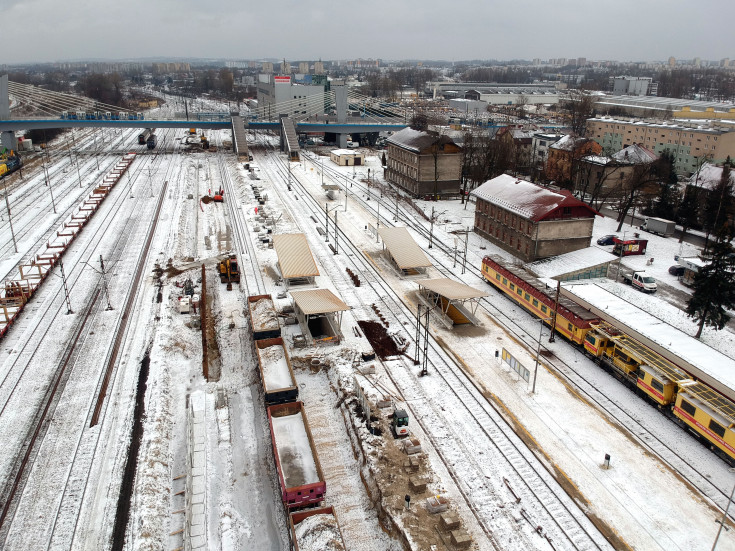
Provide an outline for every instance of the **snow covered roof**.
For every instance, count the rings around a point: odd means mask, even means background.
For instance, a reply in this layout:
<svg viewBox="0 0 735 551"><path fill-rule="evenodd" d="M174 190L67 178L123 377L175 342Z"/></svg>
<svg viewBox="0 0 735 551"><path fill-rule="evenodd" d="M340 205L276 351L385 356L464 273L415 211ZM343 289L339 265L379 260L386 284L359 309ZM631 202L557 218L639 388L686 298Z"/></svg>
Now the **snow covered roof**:
<svg viewBox="0 0 735 551"><path fill-rule="evenodd" d="M690 185L704 188L710 190L716 188L722 176L723 167L708 163L704 163L700 168L698 172L696 172L690 177L689 182ZM735 171L731 169L730 176L730 182L735 185Z"/></svg>
<svg viewBox="0 0 735 551"><path fill-rule="evenodd" d="M443 144L450 143L454 143L452 139L447 136L439 134L435 132L427 132L415 130L412 128L408 127L395 133L387 139L387 143L419 153L432 145L436 143Z"/></svg>
<svg viewBox="0 0 735 551"><path fill-rule="evenodd" d="M531 221L538 221L543 219L552 212L561 207L571 207L578 206L588 209L591 213L596 214L594 210L585 203L573 197L568 191L556 192L521 179L505 174L485 182L471 193L481 199L516 213Z"/></svg>
<svg viewBox="0 0 735 551"><path fill-rule="evenodd" d="M319 275L319 271L314 260L309 246L305 234L301 233L295 234L281 234L273 236L273 244L277 255L282 277L286 279L301 277L311 277Z"/></svg>
<svg viewBox="0 0 735 551"><path fill-rule="evenodd" d="M312 290L292 291L290 293L295 303L302 312L307 315L316 314L330 313L349 310L350 308L329 289L310 289Z"/></svg>
<svg viewBox="0 0 735 551"><path fill-rule="evenodd" d="M645 344L649 341L659 348L658 352L685 371L735 401L735 361L697 339L670 325L665 321L641 309L636 305L617 296L597 284L591 283L563 283L561 293L578 302L629 335Z"/></svg>
<svg viewBox="0 0 735 551"><path fill-rule="evenodd" d="M362 155L362 153L360 153L354 150L348 149L338 149L334 150L331 150L330 153L339 156L349 156Z"/></svg>
<svg viewBox="0 0 735 551"><path fill-rule="evenodd" d="M606 263L615 261L619 258L597 247L589 247L560 255L543 259L524 265L525 268L539 278L552 278L579 271Z"/></svg>
<svg viewBox="0 0 735 551"><path fill-rule="evenodd" d="M421 249L416 243L405 227L384 227L379 229L379 234L392 257L400 269L422 268L432 266L432 264Z"/></svg>
<svg viewBox="0 0 735 551"><path fill-rule="evenodd" d="M650 163L658 159L659 157L656 153L638 144L633 144L612 155L612 159L619 163L632 164L645 164Z"/></svg>
<svg viewBox="0 0 735 551"><path fill-rule="evenodd" d="M583 161L591 164L595 164L604 166L612 162L612 158L604 156L593 155L589 155L582 158Z"/></svg>
<svg viewBox="0 0 735 551"><path fill-rule="evenodd" d="M575 149L579 144L585 142L586 138L577 137L570 134L566 135L559 140L553 144L549 146L549 148L567 151L571 151Z"/></svg>
<svg viewBox="0 0 735 551"><path fill-rule="evenodd" d="M417 282L418 284L444 297L449 300L458 300L484 297L488 294L470 286L448 278L438 278L436 279L424 279Z"/></svg>

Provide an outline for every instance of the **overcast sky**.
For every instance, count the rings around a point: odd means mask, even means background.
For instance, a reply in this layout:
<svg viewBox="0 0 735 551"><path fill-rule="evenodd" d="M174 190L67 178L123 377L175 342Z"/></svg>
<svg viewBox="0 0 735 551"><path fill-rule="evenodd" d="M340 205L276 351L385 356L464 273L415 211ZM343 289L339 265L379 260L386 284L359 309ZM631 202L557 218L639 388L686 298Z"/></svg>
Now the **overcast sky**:
<svg viewBox="0 0 735 551"><path fill-rule="evenodd" d="M730 18L733 0L616 0L608 3L589 0L512 0L500 3L489 0L398 0L340 1L318 0L149 0L145 2L70 0L1 0L0 64L100 58L113 59L152 57L259 59L266 57L293 60L379 58L388 60L409 59L547 59L560 57L636 61L701 58L706 59L735 58L735 41Z"/></svg>

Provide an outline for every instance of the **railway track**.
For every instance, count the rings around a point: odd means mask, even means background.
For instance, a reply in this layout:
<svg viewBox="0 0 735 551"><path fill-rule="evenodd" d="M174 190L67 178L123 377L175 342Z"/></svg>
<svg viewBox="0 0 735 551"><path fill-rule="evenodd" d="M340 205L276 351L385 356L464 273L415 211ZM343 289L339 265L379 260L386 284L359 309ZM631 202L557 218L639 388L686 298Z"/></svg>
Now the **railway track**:
<svg viewBox="0 0 735 551"><path fill-rule="evenodd" d="M587 370L565 361L546 346L541 346L544 356L543 363L549 366L586 399L621 425L646 449L656 455L724 512L729 498L729 481L726 488L719 485L712 472L702 469L701 455L690 457L677 451L677 440L681 437L694 440L668 416L661 416L651 410L656 409L642 399L632 411L610 398L600 387L600 377L590 377ZM491 296L480 300L481 309L526 348L531 355L536 354L537 337L534 330L530 330L519 321L525 318L536 321L531 315L504 297L500 305L491 292ZM347 190L348 182L359 192L350 194L351 199L359 203L361 207L376 214L375 201L380 199L380 194L375 187L371 190L359 179L351 180L342 173L325 165L325 173L341 184ZM397 218L429 241L429 230L421 224L399 203L399 209L391 199L381 202L382 224L395 225L392 219ZM455 250L434 236L432 249L423 249L444 277L456 278L456 268L448 262ZM485 283L479 268L482 258L470 252L465 270L479 281ZM616 386L623 383L610 376L611 393L616 393ZM562 339L558 339L558 346L571 346ZM372 201L365 201L363 195L371 194ZM728 514L735 521L735 510ZM460 258L457 263L461 266L464 260ZM600 366L596 365L595 369L602 371Z"/></svg>
<svg viewBox="0 0 735 551"><path fill-rule="evenodd" d="M463 377L456 373L461 372L433 341L431 347L431 368L446 381L439 396L432 396L408 366L399 361L397 366L386 363L387 371L413 411L414 417L431 426L431 431L426 431L448 471L455 480L485 533L489 535L500 529L504 520L492 519L502 492L508 492L504 482L488 471L487 465L497 462L513 469L513 461L524 466L511 483L523 497L525 507L534 509L533 517L527 510L518 513L529 521L523 536L527 538L547 537L557 545L564 540L568 549L607 549L606 542L530 452L521 452L525 447L505 423L497 411L491 412L484 397ZM349 241L346 234L342 233L341 243L364 283L353 303L365 300L365 286L371 288L375 302L387 316L392 326L413 323L412 315L406 313L407 307L364 258L362 252ZM454 429L443 410L448 410L461 417L457 412L465 410L474 427L467 430ZM330 278L341 287L351 285L337 263L330 264L321 256L323 265L327 264ZM323 211L303 188L299 194L317 219L323 218ZM540 523L549 531L539 536L535 529ZM483 459L477 459L473 450L483 450ZM536 546L541 542L527 539L527 545ZM465 479L484 482L470 486ZM537 517L539 510L546 510L543 520ZM272 179L277 193L281 193L276 179ZM285 176L281 165L281 180ZM534 479L529 485L523 481ZM554 485L557 491L549 490Z"/></svg>
<svg viewBox="0 0 735 551"><path fill-rule="evenodd" d="M99 430L79 430L76 434L76 445L60 451L62 457L68 457L72 449L71 462L59 461L54 465L46 465L46 485L31 507L38 510L44 509L53 520L51 528L47 534L49 545L74 537L82 499L85 494L100 434ZM60 385L53 386L47 404L58 404L61 400L70 401L76 406L59 410L55 407L48 406L43 409L43 418L35 426L49 426L48 419L61 422L50 425L50 431L63 424L64 418L72 426L79 426L73 421L80 416L79 406L86 407L76 398L82 388L87 393L95 389L97 395L102 394L107 371L100 371L97 363L81 361L68 376L78 379L69 387L75 391L67 398ZM9 499L3 501L3 512L4 522L0 526L0 541L8 542L15 530L12 523L17 512L21 497L34 501L33 494L38 492L36 483L29 488L25 484L30 475L33 455L20 463L13 478L16 482ZM100 285L94 285L93 308L84 318L88 333L75 340L75 354L81 354L80 348L100 345L109 347L108 356L120 345L120 340L116 338L108 345L96 338L90 338L96 325L109 323L109 315L101 308L99 299ZM116 228L114 243L109 258L111 264L122 257L136 233L132 226L137 223L128 217L123 223L126 229L122 231ZM49 440L43 438L43 431L35 429L33 438L28 439L28 448L39 450L41 446L58 447L57 438ZM129 288L127 304L122 312L112 314L120 319L128 317L139 288L134 285ZM138 281L148 256L149 240L136 260ZM88 422L94 415L97 401L87 399L88 409L86 415ZM102 238L102 234L95 234L84 249L95 248ZM141 211L147 200L138 193L141 198L130 207ZM112 220L120 211L120 205L114 205L105 220ZM152 236L158 216L158 210L148 226L148 236ZM126 335L124 323L117 322L116 335ZM127 186L119 195L124 201L128 196ZM88 385L89 379L100 378L100 382L92 386ZM85 285L79 273L74 284ZM55 495L62 495L58 503L49 503L49 499L56 502ZM49 475L49 469L57 469L59 474ZM160 201L165 195L165 186L162 186ZM136 182L137 178L131 178L130 187ZM58 492L49 492L55 484ZM77 339L83 343L76 347ZM44 537L43 533L32 537Z"/></svg>
<svg viewBox="0 0 735 551"><path fill-rule="evenodd" d="M77 172L74 165L69 162L68 156L64 155L55 163L50 166L48 181L53 190L57 213L51 213L52 203L43 168L26 175L23 181L19 183L15 175L15 189L8 197L13 215L13 228L18 239L20 259L14 266L7 266L6 274L0 274L0 279L17 270L17 266L28 261L41 245L47 241L60 222L68 217L81 199L88 191L86 187L79 188ZM105 174L120 158L116 156L100 154L101 159L87 158L83 165L79 167L80 173L85 174L85 181L90 173L96 173L96 163L100 162L99 174ZM9 221L6 215L0 223L0 257L8 258L16 255L11 236ZM38 217L36 213L38 209L48 211L49 215L43 218L42 226L46 229L39 232ZM35 239L29 238L36 235Z"/></svg>

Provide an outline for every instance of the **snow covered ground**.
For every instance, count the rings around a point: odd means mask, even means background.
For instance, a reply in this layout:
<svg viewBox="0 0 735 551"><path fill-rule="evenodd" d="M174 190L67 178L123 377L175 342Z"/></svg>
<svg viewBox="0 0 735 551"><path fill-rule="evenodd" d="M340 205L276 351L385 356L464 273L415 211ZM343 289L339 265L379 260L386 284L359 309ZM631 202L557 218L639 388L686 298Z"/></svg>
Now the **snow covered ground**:
<svg viewBox="0 0 735 551"><path fill-rule="evenodd" d="M127 549L173 549L183 545L181 532L186 522L187 414L190 394L203 390L207 428L206 549L289 549L289 536L275 471L256 358L249 333L244 286L228 292L215 275L216 261L233 247L231 214L223 204L199 202L221 183L216 155L223 155L237 192L238 210L252 232L256 223L250 177L230 152L183 152L182 131L169 131L170 155L141 155L132 167L134 176L106 199L92 227L87 227L65 258L68 272L80 279L71 296L78 313L101 282L87 266L100 254L119 257L111 273L110 296L115 311L99 310L86 336L9 528L2 532L6 549L54 548L99 549L109 548L129 440L138 372L147 353L151 365L145 392L145 418L125 545ZM431 320L432 345L444 349L504 416L583 510L605 533L613 548L702 550L712 545L725 502L719 495L703 496L631 434L542 359L535 394L517 374L495 360L495 351L506 347L526 368L533 368L538 322L492 290L479 314L483 325L450 330ZM327 482L327 504L336 507L347 549L400 549L400 542L382 530L373 498L367 490L345 409L336 407L340 394L336 380L349 379L351 351L361 350L367 343L350 330L358 319L375 319L368 287L355 288L345 273L352 251L334 255L317 233L301 192L285 193L287 175L273 152L254 151L269 199L264 207L278 219L274 233L305 232L320 269L318 286L330 288L353 308L343 319L344 340L341 345L312 351L337 372L296 367L294 371ZM42 365L57 366L78 314L58 317L52 333L41 339L32 334L47 323L35 307L46 303L63 310L60 278L51 278L0 350L0 391L4 392L12 373L27 342L39 350L24 353L26 370L40 373L0 417L4 452L0 456L3 477L13 461L43 386ZM682 454L691 456L720 490L728 494L735 480L722 461L567 343L543 344L637 417L643 426L667 435ZM425 236L409 230L434 263L428 277L450 277L487 291L478 273L484 254L508 255L472 233L469 237L466 271L461 273L462 240L452 233L472 225L473 205L465 207L457 201L417 202L418 209L445 211L434 226L435 246L430 250ZM360 273L365 278L384 277L409 311L416 305L416 282L399 278L381 256L382 246L369 229L378 222L376 190L362 187L367 168L381 180L380 157L368 156L366 167L356 169L345 212L338 206L340 232L373 263L376 271ZM423 439L436 477L431 487L451 496L478 549L551 549L519 516L516 534L506 527L490 542L427 437ZM195 316L178 313L179 297L187 277L200 289L202 263L205 267L218 344L214 360L220 380L206 383L202 375L202 342ZM135 306L99 426L90 429L87 417L123 301L129 292L135 292ZM675 255L695 253L677 241L644 234L649 240L649 255L622 259L625 266L643 270L673 287L680 284L666 272ZM11 253L7 231L0 238L0 272L7 273L57 221L44 194L37 198L19 254ZM156 198L165 181L169 184L140 289L130 289L132 266L136 263ZM318 162L291 163L292 176L321 204L344 205L344 193L335 201L325 199ZM268 293L285 291L277 273L275 252L260 241L246 256L254 256ZM692 333L694 325L658 299L637 294L632 298ZM705 331L705 341L731 355L732 333ZM510 493L500 490L493 498L498 518L517 508ZM439 402L442 388L437 374L418 380L424 393ZM428 221L403 203L397 226L415 218L428 230ZM595 239L616 229L610 219L596 219ZM721 534L717 549L735 549L735 530ZM387 195L381 206L380 224L394 224ZM73 184L57 199L72 207L76 196ZM210 142L223 149L228 132L211 132ZM493 470L487 487L502 486L503 470ZM450 411L443 412L442 424L464 426ZM527 334L511 333L503 326L509 319ZM610 281L609 287L624 296L634 291ZM354 169L329 166L351 180ZM89 168L83 190L93 185L95 171ZM611 454L610 468L602 468L605 454ZM411 327L394 330L411 338ZM456 243L460 259L456 266L452 253ZM249 260L241 258L241 269L250 270ZM111 154L100 157L111 163L119 157ZM285 330L288 343L295 327Z"/></svg>

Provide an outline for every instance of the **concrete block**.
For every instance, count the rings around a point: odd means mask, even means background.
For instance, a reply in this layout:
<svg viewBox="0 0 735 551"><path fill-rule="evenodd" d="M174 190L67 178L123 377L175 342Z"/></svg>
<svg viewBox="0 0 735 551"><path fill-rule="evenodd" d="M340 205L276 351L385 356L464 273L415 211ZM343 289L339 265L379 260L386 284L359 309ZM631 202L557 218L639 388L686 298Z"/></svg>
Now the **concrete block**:
<svg viewBox="0 0 735 551"><path fill-rule="evenodd" d="M206 468L206 454L203 452L195 452L192 456L192 467L197 468Z"/></svg>
<svg viewBox="0 0 735 551"><path fill-rule="evenodd" d="M204 494L206 490L206 482L204 477L198 477L193 481L192 488L192 494L196 495L200 494Z"/></svg>
<svg viewBox="0 0 735 551"><path fill-rule="evenodd" d="M426 490L427 485L426 480L421 477L414 476L409 478L409 490L412 492L417 494L424 493Z"/></svg>
<svg viewBox="0 0 735 551"><path fill-rule="evenodd" d="M465 530L461 529L459 530L451 531L451 540L452 544L461 549L464 548L468 548L472 545L472 540L468 533Z"/></svg>
<svg viewBox="0 0 735 551"><path fill-rule="evenodd" d="M191 497L191 501L192 507L194 504L205 503L205 494L201 493L202 494L192 494Z"/></svg>
<svg viewBox="0 0 735 551"><path fill-rule="evenodd" d="M452 531L460 528L460 521L459 517L456 513L452 512L445 512L440 515L440 527L443 529Z"/></svg>
<svg viewBox="0 0 735 551"><path fill-rule="evenodd" d="M412 455L421 452L421 447L420 440L415 437L408 437L404 442L404 450L408 455Z"/></svg>
<svg viewBox="0 0 735 551"><path fill-rule="evenodd" d="M192 506L191 511L192 509L192 515L204 515L205 509L203 504L197 504Z"/></svg>
<svg viewBox="0 0 735 551"><path fill-rule="evenodd" d="M200 536L204 536L206 533L206 527L204 523L200 523L196 524L192 524L190 528L190 536L193 537Z"/></svg>

